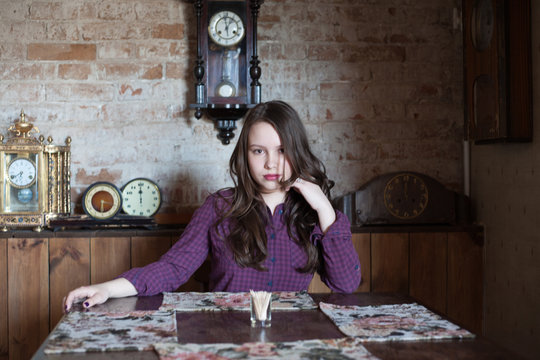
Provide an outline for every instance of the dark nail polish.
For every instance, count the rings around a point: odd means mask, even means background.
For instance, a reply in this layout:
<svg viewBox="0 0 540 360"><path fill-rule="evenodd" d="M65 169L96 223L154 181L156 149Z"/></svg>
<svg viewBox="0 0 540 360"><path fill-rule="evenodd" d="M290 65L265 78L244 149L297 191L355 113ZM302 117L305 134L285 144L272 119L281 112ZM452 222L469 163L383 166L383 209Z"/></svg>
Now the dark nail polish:
<svg viewBox="0 0 540 360"><path fill-rule="evenodd" d="M84 302L84 305L86 308L89 307L89 303L88 302Z"/></svg>

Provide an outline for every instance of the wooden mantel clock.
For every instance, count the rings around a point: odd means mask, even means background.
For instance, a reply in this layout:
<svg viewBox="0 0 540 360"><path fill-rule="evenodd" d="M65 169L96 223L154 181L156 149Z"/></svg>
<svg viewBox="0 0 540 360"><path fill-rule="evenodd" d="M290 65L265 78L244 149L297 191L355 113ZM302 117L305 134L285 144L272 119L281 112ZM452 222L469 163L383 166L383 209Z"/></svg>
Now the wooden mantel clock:
<svg viewBox="0 0 540 360"><path fill-rule="evenodd" d="M26 121L26 116L22 110L19 118L8 130L11 134L4 143L5 137L0 134L0 171L1 183L0 206L0 230L5 231L15 229L30 228L36 231L40 231L47 225L49 220L56 217L69 215L71 198L70 193L70 150L71 138L67 137L65 146L54 145L52 137L48 137L46 144L43 134L36 138L32 135L39 131L34 125Z"/></svg>
<svg viewBox="0 0 540 360"><path fill-rule="evenodd" d="M336 200L337 207L349 217L352 225L412 225L435 224L455 224L459 221L456 206L462 200L458 194L448 189L437 180L424 174L410 171L399 171L385 174L375 177L362 186L357 191L348 194Z"/></svg>
<svg viewBox="0 0 540 360"><path fill-rule="evenodd" d="M195 109L195 118L200 119L205 111L209 118L214 120L219 131L218 138L225 144L229 144L231 139L234 135L237 120L244 116L248 109L261 101L261 85L259 81L261 73L257 51L257 21L259 9L264 0L195 0L194 5L197 18L197 58L194 73L196 80L196 103L189 106Z"/></svg>

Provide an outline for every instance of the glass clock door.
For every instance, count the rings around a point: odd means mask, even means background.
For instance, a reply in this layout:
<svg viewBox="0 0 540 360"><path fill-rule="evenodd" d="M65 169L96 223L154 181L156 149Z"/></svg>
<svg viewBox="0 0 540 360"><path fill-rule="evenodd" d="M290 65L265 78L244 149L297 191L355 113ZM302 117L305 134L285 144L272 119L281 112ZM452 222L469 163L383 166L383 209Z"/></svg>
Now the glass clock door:
<svg viewBox="0 0 540 360"><path fill-rule="evenodd" d="M40 211L39 204L39 188L38 184L39 154L31 153L5 153L5 161L4 178L6 182L4 189L2 208L4 213L36 212Z"/></svg>

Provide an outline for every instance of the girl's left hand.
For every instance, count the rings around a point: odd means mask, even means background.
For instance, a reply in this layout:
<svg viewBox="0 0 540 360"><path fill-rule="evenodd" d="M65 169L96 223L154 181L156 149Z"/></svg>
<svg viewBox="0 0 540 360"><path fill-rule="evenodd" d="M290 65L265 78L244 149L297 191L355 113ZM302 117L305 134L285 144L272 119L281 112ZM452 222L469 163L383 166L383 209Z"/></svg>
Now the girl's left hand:
<svg viewBox="0 0 540 360"><path fill-rule="evenodd" d="M329 200L324 193L319 185L299 178L290 186L301 194L312 208L318 213L320 229L324 232L326 232L327 228L334 223L336 217L334 209Z"/></svg>

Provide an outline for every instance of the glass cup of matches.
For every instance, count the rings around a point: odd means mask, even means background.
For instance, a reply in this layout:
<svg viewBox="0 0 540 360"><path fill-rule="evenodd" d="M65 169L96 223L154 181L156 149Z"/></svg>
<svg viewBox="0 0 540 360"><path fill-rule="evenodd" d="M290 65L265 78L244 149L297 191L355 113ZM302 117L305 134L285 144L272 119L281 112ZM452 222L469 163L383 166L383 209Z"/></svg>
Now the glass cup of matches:
<svg viewBox="0 0 540 360"><path fill-rule="evenodd" d="M271 327L271 299L272 293L264 291L256 291L250 290L250 315L251 327Z"/></svg>

